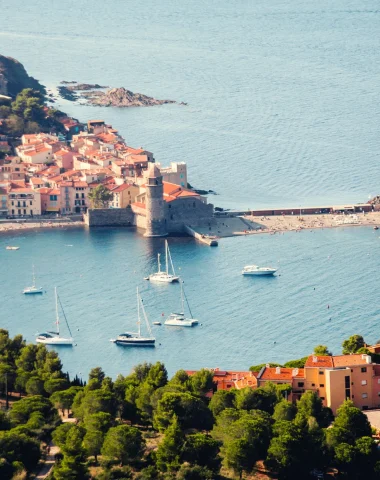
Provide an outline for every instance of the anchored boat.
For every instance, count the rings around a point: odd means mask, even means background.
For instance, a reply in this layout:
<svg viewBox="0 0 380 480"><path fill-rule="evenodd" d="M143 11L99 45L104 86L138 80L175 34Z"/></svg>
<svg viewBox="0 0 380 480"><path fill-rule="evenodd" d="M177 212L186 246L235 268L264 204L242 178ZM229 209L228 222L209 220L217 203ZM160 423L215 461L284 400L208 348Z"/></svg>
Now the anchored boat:
<svg viewBox="0 0 380 480"><path fill-rule="evenodd" d="M36 287L34 265L33 265L32 284L33 285L29 287L25 287L24 291L23 289L23 294L29 294L27 295L34 294L42 294L43 292L43 291L42 287Z"/></svg>
<svg viewBox="0 0 380 480"><path fill-rule="evenodd" d="M57 287L55 287L55 295L56 317L56 325L57 331L48 331L37 334L36 342L48 345L62 346L67 345L72 345L74 340L65 314L63 308L62 304L58 296L57 291ZM61 308L70 337L65 337L61 336L60 331L60 320L59 316L58 301Z"/></svg>
<svg viewBox="0 0 380 480"><path fill-rule="evenodd" d="M115 339L110 340L118 345L127 346L144 346L155 347L155 337L153 337L151 329L145 310L141 297L139 293L139 289L137 287L137 304L138 320L137 324L138 326L138 330L135 334L130 332L121 334ZM148 333L148 336L143 336L141 333L141 319L140 310L142 311Z"/></svg>
<svg viewBox="0 0 380 480"><path fill-rule="evenodd" d="M181 292L181 313L171 313L167 319L165 320L164 324L170 326L191 327L196 325L199 323L198 320L194 319L186 296L184 290L183 285L183 281L180 282ZM184 311L184 300L185 298L190 314L191 318L186 318Z"/></svg>
<svg viewBox="0 0 380 480"><path fill-rule="evenodd" d="M165 271L161 271L160 254L158 254L158 272L152 274L144 279L154 282L163 283L169 283L176 282L180 279L175 273L174 267L171 256L167 240L165 240ZM169 260L171 267L173 274L169 273Z"/></svg>
<svg viewBox="0 0 380 480"><path fill-rule="evenodd" d="M260 276L264 276L273 275L277 270L278 269L267 267L260 267L256 265L248 265L250 266L245 266L242 271L242 275Z"/></svg>

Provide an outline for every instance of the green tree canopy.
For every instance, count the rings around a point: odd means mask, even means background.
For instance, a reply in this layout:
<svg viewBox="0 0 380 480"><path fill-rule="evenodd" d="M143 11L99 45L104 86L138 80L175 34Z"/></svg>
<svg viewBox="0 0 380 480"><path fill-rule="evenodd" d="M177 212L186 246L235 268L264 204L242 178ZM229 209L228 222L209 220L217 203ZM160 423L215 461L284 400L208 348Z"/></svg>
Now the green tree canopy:
<svg viewBox="0 0 380 480"><path fill-rule="evenodd" d="M356 353L357 351L365 346L364 338L360 335L356 334L357 335L350 336L349 339L345 340L342 344L342 352L343 354L347 354Z"/></svg>
<svg viewBox="0 0 380 480"><path fill-rule="evenodd" d="M107 208L109 202L112 200L113 196L112 192L103 185L101 184L89 191L88 197L90 200L92 204L93 208Z"/></svg>
<svg viewBox="0 0 380 480"><path fill-rule="evenodd" d="M140 458L142 454L145 445L145 441L143 440L141 432L137 428L126 425L118 425L120 426L110 428L106 434L102 450L102 455L117 460L122 464L127 464Z"/></svg>
<svg viewBox="0 0 380 480"><path fill-rule="evenodd" d="M158 447L156 454L156 463L159 470L164 472L167 471L172 472L176 470L180 467L180 462L184 441L183 434L179 426L178 418L174 416L170 425L166 430L164 437Z"/></svg>
<svg viewBox="0 0 380 480"><path fill-rule="evenodd" d="M325 356L331 356L332 354L328 349L328 347L324 345L318 345L314 348L314 352L312 352L316 355Z"/></svg>

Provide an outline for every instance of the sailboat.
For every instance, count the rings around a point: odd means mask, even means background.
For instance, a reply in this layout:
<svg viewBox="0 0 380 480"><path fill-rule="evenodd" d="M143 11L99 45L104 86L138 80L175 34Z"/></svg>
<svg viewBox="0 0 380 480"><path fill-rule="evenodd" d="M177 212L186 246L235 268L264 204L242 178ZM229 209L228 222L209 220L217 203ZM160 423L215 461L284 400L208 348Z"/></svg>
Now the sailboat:
<svg viewBox="0 0 380 480"><path fill-rule="evenodd" d="M183 285L183 281L180 282L181 292L181 313L171 313L167 319L165 320L164 324L170 326L191 327L198 324L198 320L194 319L186 296L184 290ZM190 314L191 318L186 318L184 311L184 300L185 298Z"/></svg>
<svg viewBox="0 0 380 480"><path fill-rule="evenodd" d="M137 333L125 333L121 334L115 339L110 341L119 345L126 346L144 346L155 347L155 339L152 334L151 328L149 323L139 291L137 286L137 305L138 319L137 326L138 324L138 329ZM140 311L142 311L148 332L148 336L141 336L141 318Z"/></svg>
<svg viewBox="0 0 380 480"><path fill-rule="evenodd" d="M55 287L55 296L56 318L56 326L57 330L56 332L50 331L43 332L38 334L36 340L37 343L41 343L47 345L57 345L55 346L64 345L72 345L74 340L73 340L71 331L65 314L63 308L62 304L58 296L57 291L57 287ZM60 306L68 329L70 337L62 337L60 334L60 320L59 316L58 301Z"/></svg>
<svg viewBox="0 0 380 480"><path fill-rule="evenodd" d="M165 271L161 271L160 254L158 254L158 272L152 274L144 279L154 282L166 283L170 283L175 282L179 280L179 276L176 276L167 240L165 240ZM170 259L171 268L173 273L171 275L169 272L169 261Z"/></svg>
<svg viewBox="0 0 380 480"><path fill-rule="evenodd" d="M42 287L36 287L34 266L33 264L33 269L32 280L33 278L32 286L27 287L23 290L23 294L42 294L43 292L43 291Z"/></svg>

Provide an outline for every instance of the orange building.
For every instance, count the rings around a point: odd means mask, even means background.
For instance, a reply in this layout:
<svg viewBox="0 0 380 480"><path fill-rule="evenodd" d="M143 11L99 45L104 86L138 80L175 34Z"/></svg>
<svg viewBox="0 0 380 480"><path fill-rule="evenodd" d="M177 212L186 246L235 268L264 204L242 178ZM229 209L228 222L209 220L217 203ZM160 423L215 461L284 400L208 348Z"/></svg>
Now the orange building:
<svg viewBox="0 0 380 480"><path fill-rule="evenodd" d="M364 410L372 408L378 408L380 405L380 366L373 365L370 356L365 354L353 354L351 355L329 356L323 356L311 355L307 360L305 366L305 389L315 391L322 400L324 405L331 408L335 414L336 410L346 399L350 399L354 402L355 406Z"/></svg>
<svg viewBox="0 0 380 480"><path fill-rule="evenodd" d="M268 382L276 384L285 384L291 386L291 392L287 399L290 401L298 400L305 391L305 374L304 369L299 368L269 367L269 364L260 370L257 377L258 385L263 387Z"/></svg>

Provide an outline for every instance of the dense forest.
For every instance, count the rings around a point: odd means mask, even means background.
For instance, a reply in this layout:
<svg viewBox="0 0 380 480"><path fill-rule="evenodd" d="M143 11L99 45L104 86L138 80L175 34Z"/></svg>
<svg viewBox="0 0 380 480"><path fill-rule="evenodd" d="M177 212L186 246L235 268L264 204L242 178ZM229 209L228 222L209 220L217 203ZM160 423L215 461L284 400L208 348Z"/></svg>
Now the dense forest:
<svg viewBox="0 0 380 480"><path fill-rule="evenodd" d="M367 417L348 400L342 405L334 418L330 409L324 407L316 394L307 391L295 405L285 399L289 386L269 384L255 389L217 391L210 399L210 392L214 389L212 373L204 369L191 376L180 370L170 380L163 363L137 365L130 374L111 380L100 367L93 368L85 385L79 378L72 379L64 372L58 354L42 345L27 344L20 335L10 338L7 330L0 330L0 384L4 409L0 411L0 479L22 479L39 469L52 441L60 450L56 457L55 466L49 478L57 480L70 480L94 478L100 480L123 479L153 480L176 479L180 480L242 478L256 478L307 479L333 468L340 479L380 479L380 457ZM10 392L8 410L5 404L5 391Z"/></svg>

